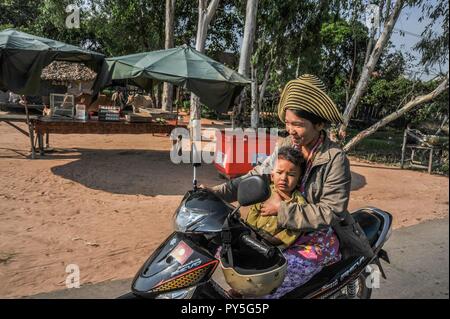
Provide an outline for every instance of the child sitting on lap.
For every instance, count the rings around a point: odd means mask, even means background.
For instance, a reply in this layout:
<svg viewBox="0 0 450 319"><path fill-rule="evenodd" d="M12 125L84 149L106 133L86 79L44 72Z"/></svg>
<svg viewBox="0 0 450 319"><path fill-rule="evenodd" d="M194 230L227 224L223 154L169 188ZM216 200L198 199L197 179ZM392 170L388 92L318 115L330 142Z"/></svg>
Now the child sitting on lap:
<svg viewBox="0 0 450 319"><path fill-rule="evenodd" d="M281 147L278 152L278 158L275 166L271 174L271 196L279 196L284 201L288 203L293 202L300 204L307 204L301 193L297 189L297 185L300 179L302 171L302 166L304 159L299 151L291 147ZM278 227L277 216L261 216L261 210L263 203L258 203L250 208L246 221L246 223L256 230L261 236L269 241L273 244L285 248L293 244L300 235L302 231L294 231Z"/></svg>

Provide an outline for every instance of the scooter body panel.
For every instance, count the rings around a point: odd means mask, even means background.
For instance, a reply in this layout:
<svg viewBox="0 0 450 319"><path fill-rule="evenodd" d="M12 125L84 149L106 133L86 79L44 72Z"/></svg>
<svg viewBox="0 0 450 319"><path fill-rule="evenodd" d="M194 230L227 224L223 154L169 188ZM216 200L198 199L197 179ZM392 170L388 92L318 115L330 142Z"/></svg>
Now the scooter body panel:
<svg viewBox="0 0 450 319"><path fill-rule="evenodd" d="M132 285L132 289L133 293L143 296L155 296L161 293L168 292L197 285L207 281L217 266L218 262L208 251L202 249L185 234L176 232L169 236L166 240L152 255L144 264L134 279Z"/></svg>

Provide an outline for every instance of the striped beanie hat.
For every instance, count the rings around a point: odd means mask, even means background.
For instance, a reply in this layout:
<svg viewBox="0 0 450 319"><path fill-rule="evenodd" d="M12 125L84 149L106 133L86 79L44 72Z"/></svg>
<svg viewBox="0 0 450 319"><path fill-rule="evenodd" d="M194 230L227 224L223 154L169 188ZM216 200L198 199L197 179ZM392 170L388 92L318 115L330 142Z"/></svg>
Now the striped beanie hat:
<svg viewBox="0 0 450 319"><path fill-rule="evenodd" d="M298 78L288 82L282 92L278 108L278 114L281 121L284 122L286 110L289 109L296 109L308 112L323 119L327 122L334 123L342 123L343 119L341 114L335 104L325 92L326 88L322 81L316 76L308 74L304 74Z"/></svg>

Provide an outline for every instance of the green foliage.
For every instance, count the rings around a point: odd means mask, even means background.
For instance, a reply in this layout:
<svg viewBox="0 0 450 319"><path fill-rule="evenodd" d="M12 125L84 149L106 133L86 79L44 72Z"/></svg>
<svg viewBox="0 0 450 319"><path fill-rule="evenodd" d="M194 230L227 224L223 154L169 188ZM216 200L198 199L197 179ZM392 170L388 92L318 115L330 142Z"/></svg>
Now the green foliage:
<svg viewBox="0 0 450 319"><path fill-rule="evenodd" d="M422 62L426 67L431 64L438 63L443 65L448 61L449 51L449 4L448 0L429 1L423 1L418 1L418 5L421 5L421 8L425 15L419 19L422 20L428 18L430 22L422 33L422 38L415 47L422 55ZM436 30L442 30L442 33L437 33Z"/></svg>
<svg viewBox="0 0 450 319"><path fill-rule="evenodd" d="M274 99L270 104L274 112L279 94L286 83L298 74L311 73L318 75L326 84L329 94L342 111L355 87L363 66L368 39L368 30L361 22L368 1L356 0L333 0L307 1L289 0L280 1L259 0L256 35L252 62L257 71L258 82L262 83L266 69L271 72L265 95ZM160 49L164 47L165 3L161 0L3 0L0 4L0 29L15 27L24 31L81 46L113 56ZM396 50L385 50L380 59L365 96L358 107L357 118L379 118L394 111L415 96L430 92L438 82L423 83L405 77L411 57ZM208 31L206 53L218 58L224 51L237 60L245 19L246 0L221 0L217 11ZM421 0L412 0L407 3L422 8L424 17L430 21L417 48L423 53L424 63L443 62L448 56L448 1L438 0L432 3ZM175 45L188 44L193 46L195 42L198 14L198 1L188 0L177 0L175 10L175 28L174 33ZM402 118L402 125L408 122L416 123L427 120L438 121L447 111L448 94L444 94L434 102L417 108ZM68 4L77 4L81 9L81 29L66 29L65 22L67 15L65 9ZM370 1L381 4L393 6L394 1ZM434 33L437 25L442 26L442 36ZM382 21L389 10L385 6Z"/></svg>
<svg viewBox="0 0 450 319"><path fill-rule="evenodd" d="M362 100L358 108L363 109L375 108L375 112L376 118L382 118L395 111L414 98L414 97L426 94L434 90L438 85L440 81L431 81L426 83L419 81L415 81L401 76L393 80L379 79L371 81L368 92ZM440 96L433 102L419 107L406 114L404 118L404 122L416 125L421 122L428 120L440 120L448 111L448 92Z"/></svg>
<svg viewBox="0 0 450 319"><path fill-rule="evenodd" d="M21 27L23 30L33 24L33 21L38 18L40 14L39 9L43 2L42 0L35 1L27 0L2 0L0 3L0 25L2 29L14 27Z"/></svg>
<svg viewBox="0 0 450 319"><path fill-rule="evenodd" d="M362 69L365 55L365 51L368 39L367 29L360 22L356 21L337 20L334 17L333 21L323 23L321 31L322 41L322 60L324 61L321 72L318 74L329 89L329 93L337 105L343 110L359 75Z"/></svg>

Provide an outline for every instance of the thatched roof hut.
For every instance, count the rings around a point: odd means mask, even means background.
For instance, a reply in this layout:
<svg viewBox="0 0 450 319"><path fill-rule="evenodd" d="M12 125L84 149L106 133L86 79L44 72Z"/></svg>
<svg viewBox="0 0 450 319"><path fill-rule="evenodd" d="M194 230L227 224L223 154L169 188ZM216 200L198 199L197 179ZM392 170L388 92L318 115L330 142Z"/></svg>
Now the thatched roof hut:
<svg viewBox="0 0 450 319"><path fill-rule="evenodd" d="M77 96L84 93L88 94L92 94L92 87L97 75L98 74L86 66L82 63L59 61L53 61L42 70L41 77L42 80L49 81L54 86L67 86L67 93Z"/></svg>
<svg viewBox="0 0 450 319"><path fill-rule="evenodd" d="M60 82L71 81L81 81L86 82L95 80L97 73L81 63L58 61L54 61L51 63L42 70L41 79L45 80L62 81Z"/></svg>

